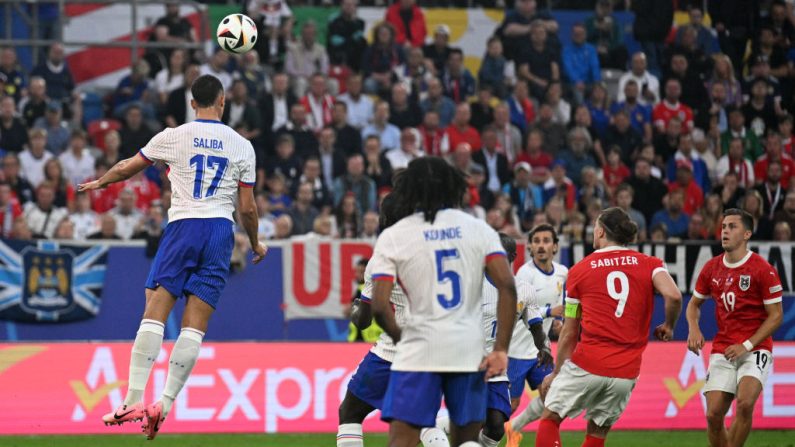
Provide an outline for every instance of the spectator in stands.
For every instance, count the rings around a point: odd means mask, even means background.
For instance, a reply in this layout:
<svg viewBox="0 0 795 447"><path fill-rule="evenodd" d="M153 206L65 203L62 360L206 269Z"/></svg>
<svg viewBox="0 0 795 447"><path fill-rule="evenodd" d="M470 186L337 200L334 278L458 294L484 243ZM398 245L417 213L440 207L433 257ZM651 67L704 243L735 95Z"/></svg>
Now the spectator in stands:
<svg viewBox="0 0 795 447"><path fill-rule="evenodd" d="M200 68L200 75L210 74L216 77L220 80L225 91L231 88L233 77L227 70L230 58L229 54L220 47L216 47L213 54L206 63L202 64Z"/></svg>
<svg viewBox="0 0 795 447"><path fill-rule="evenodd" d="M391 25L395 31L395 43L408 47L420 47L424 44L427 33L425 23L425 16L420 7L416 5L416 0L399 0L387 8L385 18L385 22Z"/></svg>
<svg viewBox="0 0 795 447"><path fill-rule="evenodd" d="M652 129L651 124L652 114L652 110L651 106L639 103L639 89L638 84L634 79L630 79L625 84L623 89L624 97L624 101L614 103L611 107L611 115L616 115L619 111L623 111L630 119L631 126L646 142L650 142L652 138Z"/></svg>
<svg viewBox="0 0 795 447"><path fill-rule="evenodd" d="M361 211L358 207L355 195L349 192L345 194L341 201L334 211L338 236L340 238L346 239L357 238L359 234L361 226Z"/></svg>
<svg viewBox="0 0 795 447"><path fill-rule="evenodd" d="M542 13L538 13L536 0L517 0L515 3L515 9L507 12L503 21L495 32L502 40L506 58L510 60L516 61L527 41L527 37L531 34L532 30L531 24L535 21L539 21L545 28L550 37L557 39L558 25L550 15ZM559 43L556 39L553 46L555 50L559 49Z"/></svg>
<svg viewBox="0 0 795 447"><path fill-rule="evenodd" d="M176 47L180 44L188 43L197 41L196 34L190 22L185 18L180 16L180 7L179 3L166 3L166 15L158 19L154 26L154 32L151 34L150 41L162 43L168 43L172 44ZM146 60L152 65L153 71L157 72L161 67L160 61L170 61L171 57L178 49L161 48L157 49L148 50Z"/></svg>
<svg viewBox="0 0 795 447"><path fill-rule="evenodd" d="M665 96L663 100L654 107L652 115L655 128L660 134L665 132L671 119L675 117L680 119L682 123L681 134L689 133L693 128L693 113L691 108L679 101L682 90L681 82L673 77L665 82Z"/></svg>
<svg viewBox="0 0 795 447"><path fill-rule="evenodd" d="M468 103L462 103L457 106L454 119L450 126L446 128L444 137L441 144L441 150L443 154L448 153L452 148L456 148L461 142L465 142L475 151L480 150L481 144L480 133L470 125L471 111Z"/></svg>
<svg viewBox="0 0 795 447"><path fill-rule="evenodd" d="M630 176L630 171L627 165L621 160L622 150L618 145L608 146L607 162L603 167L603 179L610 197L612 197L616 188Z"/></svg>
<svg viewBox="0 0 795 447"><path fill-rule="evenodd" d="M792 232L791 227L788 222L783 222L783 221L774 224L772 240L775 241L789 241L794 240Z"/></svg>
<svg viewBox="0 0 795 447"><path fill-rule="evenodd" d="M667 194L667 189L661 180L651 175L651 170L652 164L651 160L644 158L638 158L635 163L633 175L626 180L626 183L633 187L635 194L632 207L642 212L648 221L652 218L653 214L659 210L664 196Z"/></svg>
<svg viewBox="0 0 795 447"><path fill-rule="evenodd" d="M381 23L373 30L374 41L364 52L362 63L362 74L365 78L364 89L368 94L382 94L390 89L394 69L404 63L404 49L395 42L395 30L387 23Z"/></svg>
<svg viewBox="0 0 795 447"><path fill-rule="evenodd" d="M420 125L422 121L422 111L418 103L409 95L408 91L404 85L400 83L395 83L391 89L389 122L400 129L404 129L408 127L416 127Z"/></svg>
<svg viewBox="0 0 795 447"><path fill-rule="evenodd" d="M399 169L406 168L411 161L425 155L420 146L419 133L415 128L406 128L401 131L400 147L386 151L385 155L390 164L393 169Z"/></svg>
<svg viewBox="0 0 795 447"><path fill-rule="evenodd" d="M379 216L377 212L371 211L367 211L364 215L362 219L362 230L360 236L361 239L369 240L375 242L379 233Z"/></svg>
<svg viewBox="0 0 795 447"><path fill-rule="evenodd" d="M262 129L267 143L271 143L274 133L279 129L288 124L292 108L298 101L296 97L289 88L289 76L285 73L274 73L271 78L271 83L272 87L271 92L265 92L258 102L260 109L260 115L262 119ZM266 153L273 152L266 149ZM267 148L271 144L265 144Z"/></svg>
<svg viewBox="0 0 795 447"><path fill-rule="evenodd" d="M743 139L739 138L733 138L729 143L728 153L722 156L718 162L717 169L717 179L723 179L730 171L736 174L740 185L744 188L752 188L755 184L755 178L753 166L750 160L744 157Z"/></svg>
<svg viewBox="0 0 795 447"><path fill-rule="evenodd" d="M55 195L55 188L50 182L43 182L36 188L36 202L28 202L24 208L24 218L28 226L31 230L34 238L52 238L59 222L68 216L68 212L66 208L58 207L54 205Z"/></svg>
<svg viewBox="0 0 795 447"><path fill-rule="evenodd" d="M613 116L613 124L609 126L604 141L605 147L618 146L620 149L621 161L628 166L632 164L637 157L642 145L642 137L632 126L630 118L625 109L618 109Z"/></svg>
<svg viewBox="0 0 795 447"><path fill-rule="evenodd" d="M222 117L223 122L234 129L242 136L250 141L254 141L259 137L260 133L261 118L255 102L250 99L248 90L245 81L238 79L233 82L231 95L227 96L226 105Z"/></svg>
<svg viewBox="0 0 795 447"><path fill-rule="evenodd" d="M560 69L558 63L558 57L553 52L548 42L546 28L541 21L535 21L530 26L530 45L523 45L515 63L517 68L519 78L528 82L531 96L538 101L542 100L550 82L556 82L560 80Z"/></svg>
<svg viewBox="0 0 795 447"><path fill-rule="evenodd" d="M781 136L782 150L783 153L788 155L792 158L795 158L795 148L793 136L793 116L789 114L779 117L778 128L778 132Z"/></svg>
<svg viewBox="0 0 795 447"><path fill-rule="evenodd" d="M65 61L65 55L64 46L60 43L55 43L49 47L46 60L44 61L31 72L31 76L39 76L45 80L46 84L46 94L49 98L65 104L70 101L75 85L73 77L71 72Z"/></svg>
<svg viewBox="0 0 795 447"><path fill-rule="evenodd" d="M622 184L615 190L616 205L627 213L632 221L635 222L638 227L638 242L645 242L647 235L646 217L639 211L631 206L634 200L635 193L633 188L627 184Z"/></svg>
<svg viewBox="0 0 795 447"><path fill-rule="evenodd" d="M514 167L513 172L514 174L512 182L508 183L503 187L502 192L508 196L513 206L513 212L516 214L521 232L527 232L532 228L535 212L543 208L542 189L532 183L531 166L526 162L518 162Z"/></svg>
<svg viewBox="0 0 795 447"><path fill-rule="evenodd" d="M476 164L472 162L472 147L467 143L462 141L449 156L449 162L460 171L467 173L471 171L471 167ZM480 165L481 170L484 168ZM484 175L484 172L480 173Z"/></svg>
<svg viewBox="0 0 795 447"><path fill-rule="evenodd" d="M439 117L439 123L440 127L445 128L450 125L456 112L456 105L452 100L443 94L444 90L441 82L438 79L434 78L428 81L428 96L419 104L424 112L433 111L437 113Z"/></svg>
<svg viewBox="0 0 795 447"><path fill-rule="evenodd" d="M337 137L337 147L343 150L346 156L362 152L362 146L361 133L354 127L348 124L348 112L347 103L340 101L336 101L332 111L332 120L331 127L335 130Z"/></svg>
<svg viewBox="0 0 795 447"><path fill-rule="evenodd" d="M258 232L260 239L269 239L273 238L276 229L275 224L276 217L270 213L270 204L267 198L267 194L261 192L256 194L255 199L257 205L258 215Z"/></svg>
<svg viewBox="0 0 795 447"><path fill-rule="evenodd" d="M748 191L741 201L741 208L753 216L754 220L754 226L752 240L770 240L772 233L772 221L766 216L762 197L758 191L753 189Z"/></svg>
<svg viewBox="0 0 795 447"><path fill-rule="evenodd" d="M567 126L571 119L572 113L572 107L570 103L563 98L563 88L561 83L555 82L551 82L548 86L544 99L544 104L549 105L553 111L553 120L558 123ZM583 101L577 101L581 103Z"/></svg>
<svg viewBox="0 0 795 447"><path fill-rule="evenodd" d="M87 239L92 240L121 240L122 238L117 234L116 230L117 222L113 215L109 214L103 214L100 218L100 226L99 231L88 236Z"/></svg>
<svg viewBox="0 0 795 447"><path fill-rule="evenodd" d="M672 182L676 180L679 161L684 160L689 161L689 165L695 181L703 191L709 191L711 188L708 170L706 164L693 149L693 142L692 135L688 134L680 135L678 148L672 157L668 160L666 168L666 176L668 181Z"/></svg>
<svg viewBox="0 0 795 447"><path fill-rule="evenodd" d="M550 177L542 185L544 193L544 203L548 204L556 199L561 200L565 207L565 210L574 211L576 204L576 187L573 181L567 175L568 168L565 161L561 159L556 159L552 164Z"/></svg>
<svg viewBox="0 0 795 447"><path fill-rule="evenodd" d="M472 156L472 160L485 168L485 184L486 188L495 193L501 191L504 185L508 183L511 179L511 172L508 159L505 154L499 151L496 129L488 125L483 131L482 138L482 147L480 151L476 151Z"/></svg>
<svg viewBox="0 0 795 447"><path fill-rule="evenodd" d="M12 96L2 96L0 99L0 150L17 153L21 152L28 141L28 134L27 129L22 119L16 116L16 105Z"/></svg>
<svg viewBox="0 0 795 447"><path fill-rule="evenodd" d="M595 134L592 134L595 138L604 139L606 133L611 120L610 109L610 98L605 84L600 82L593 85L589 94L588 99L585 103L590 114Z"/></svg>
<svg viewBox="0 0 795 447"><path fill-rule="evenodd" d="M160 104L166 105L169 95L174 91L179 89L185 85L185 72L187 65L186 52L182 49L176 49L171 52L168 65L157 72L154 81L154 88L158 95Z"/></svg>
<svg viewBox="0 0 795 447"><path fill-rule="evenodd" d="M535 108L532 101L529 96L529 91L527 83L523 80L518 80L514 86L512 94L506 100L510 113L510 121L515 126L525 135L529 125L535 121Z"/></svg>
<svg viewBox="0 0 795 447"><path fill-rule="evenodd" d="M440 76L444 70L444 67L449 57L449 54L452 49L449 45L450 27L444 24L440 24L435 29L432 43L424 45L422 49L426 67L429 69L434 76Z"/></svg>
<svg viewBox="0 0 795 447"><path fill-rule="evenodd" d="M249 51L241 56L237 70L240 79L244 81L250 98L259 98L269 85L268 80L269 72L273 69L260 64L258 53L254 51Z"/></svg>
<svg viewBox="0 0 795 447"><path fill-rule="evenodd" d="M26 82L26 77L18 63L17 56L15 49L11 47L7 47L0 50L0 79L4 76L6 80L4 88L0 91L0 95L4 94L12 97L15 102L19 102L22 96L23 89L27 87Z"/></svg>
<svg viewBox="0 0 795 447"><path fill-rule="evenodd" d="M695 32L696 36L695 40L698 49L709 57L719 49L718 42L713 30L705 26L703 22L703 11L700 7L693 5L688 9L689 22L686 26L678 27L674 43L681 44L687 27L691 28Z"/></svg>
<svg viewBox="0 0 795 447"><path fill-rule="evenodd" d="M725 132L728 128L728 112L726 100L726 91L724 85L720 83L711 84L708 101L695 108L694 111L695 115L694 122L695 127L699 129L709 129L712 122L714 122L718 132Z"/></svg>
<svg viewBox="0 0 795 447"><path fill-rule="evenodd" d="M364 211L371 210L375 210L376 204L376 189L375 182L364 173L364 158L360 155L354 155L348 158L346 173L344 176L337 177L334 181L333 190L335 206L339 206L343 198L347 193L352 192L355 197L358 209Z"/></svg>
<svg viewBox="0 0 795 447"><path fill-rule="evenodd" d="M588 18L585 22L585 26L587 33L587 41L596 47L601 67L622 70L625 68L627 60L627 50L623 43L623 31L620 26L618 21L612 16L613 10L613 6L611 0L600 0L596 2L595 15Z"/></svg>
<svg viewBox="0 0 795 447"><path fill-rule="evenodd" d="M319 211L313 205L313 187L311 183L305 182L299 185L297 190L296 199L291 206L288 212L293 222L292 235L302 235L312 231L315 219L319 216Z"/></svg>
<svg viewBox="0 0 795 447"><path fill-rule="evenodd" d="M713 60L709 57L707 53L700 48L698 40L698 30L692 26L686 25L679 28L681 40L673 45L669 49L669 53L672 54L680 53L686 57L690 71L696 73L700 79L712 69L712 64Z"/></svg>
<svg viewBox="0 0 795 447"><path fill-rule="evenodd" d="M745 196L747 189L740 185L738 176L736 173L729 171L722 179L722 184L714 188L713 193L719 196L724 209L735 208L739 208L741 203L741 199Z"/></svg>
<svg viewBox="0 0 795 447"><path fill-rule="evenodd" d="M693 164L691 160L685 159L678 159L676 162L676 177L674 181L670 182L668 186L669 191L680 190L684 192L684 199L683 210L688 216L692 216L703 205L704 197L704 190L700 188L693 178Z"/></svg>
<svg viewBox="0 0 795 447"><path fill-rule="evenodd" d="M79 240L84 240L90 235L96 232L99 228L99 216L91 208L91 202L90 195L85 192L78 192L75 196L75 210L70 214L68 218L74 225L74 239Z"/></svg>
<svg viewBox="0 0 795 447"><path fill-rule="evenodd" d="M28 147L19 154L19 163L21 170L21 174L30 184L33 188L37 188L40 183L44 180L44 165L53 156L50 152L46 151L47 131L43 129L35 128L30 131Z"/></svg>
<svg viewBox="0 0 795 447"><path fill-rule="evenodd" d="M305 159L318 154L318 142L314 132L308 125L306 116L307 112L304 106L300 103L296 103L291 106L289 121L275 132L277 141L280 135L287 134L293 137L296 154L299 159Z"/></svg>
<svg viewBox="0 0 795 447"><path fill-rule="evenodd" d="M513 62L506 59L503 54L502 42L497 36L491 36L487 43L487 50L482 60L480 68L478 72L478 85L481 89L485 87L490 88L495 92L498 97L502 98L506 96L507 89L514 81L514 77L512 71L515 71Z"/></svg>
<svg viewBox="0 0 795 447"><path fill-rule="evenodd" d="M573 92L578 103L582 103L585 95L586 88L592 84L601 81L601 69L597 52L595 47L586 41L586 30L584 25L578 23L573 26L571 37L572 43L564 47L562 54L562 59L563 71L566 79L573 86Z"/></svg>
<svg viewBox="0 0 795 447"><path fill-rule="evenodd" d="M279 240L290 239L292 232L292 227L293 225L292 220L286 213L275 218L274 223L274 231L272 239Z"/></svg>
<svg viewBox="0 0 795 447"><path fill-rule="evenodd" d="M280 33L290 34L293 23L293 13L287 2L283 0L250 0L247 4L247 10L249 14L259 25L269 29L274 29Z"/></svg>
<svg viewBox="0 0 795 447"><path fill-rule="evenodd" d="M776 0L770 6L770 12L768 18L763 23L763 25L773 30L776 45L783 48L788 48L795 36L795 25L791 22L792 18L792 13L791 6L786 1Z"/></svg>
<svg viewBox="0 0 795 447"><path fill-rule="evenodd" d="M365 30L365 22L357 16L357 0L341 0L340 11L331 20L327 29L327 48L331 65L347 66L353 72L359 72L364 51L367 46L367 42L364 34Z"/></svg>
<svg viewBox="0 0 795 447"><path fill-rule="evenodd" d="M768 219L772 219L776 212L782 209L786 190L781 186L784 182L784 178L782 174L783 169L781 163L776 161L772 161L767 164L766 175L762 183L759 183L752 191L756 190L762 199L762 207L764 215Z"/></svg>
<svg viewBox="0 0 795 447"><path fill-rule="evenodd" d="M491 124L494 120L494 114L492 104L496 103L496 100L493 95L493 88L487 84L483 84L478 87L477 99L470 103L470 107L472 115L470 122L478 131L482 131L486 126Z"/></svg>
<svg viewBox="0 0 795 447"><path fill-rule="evenodd" d="M20 176L21 168L20 160L18 155L14 153L7 153L2 160L2 175L5 182L11 187L13 195L22 206L28 202L34 200L34 191L32 186L25 178Z"/></svg>
<svg viewBox="0 0 795 447"><path fill-rule="evenodd" d="M65 207L69 210L74 209L75 193L75 189L64 175L63 168L59 160L55 158L51 158L44 164L45 182L49 183L55 188L55 194L54 205L58 207Z"/></svg>
<svg viewBox="0 0 795 447"><path fill-rule="evenodd" d="M522 134L518 128L510 122L510 109L508 104L504 102L497 104L494 108L494 120L492 124L497 135L498 143L508 157L511 162L515 161L518 156L522 153Z"/></svg>
<svg viewBox="0 0 795 447"><path fill-rule="evenodd" d="M553 158L560 151L565 143L566 133L566 127L562 124L554 121L554 110L547 104L543 104L539 106L538 118L536 122L527 130L531 131L537 129L543 133L545 144L544 151L549 153Z"/></svg>
<svg viewBox="0 0 795 447"><path fill-rule="evenodd" d="M776 228L782 223L786 223L791 232L794 227L795 229L795 192L790 191L786 195L782 209L776 212L774 216L773 222ZM0 197L2 197L3 188L0 184Z"/></svg>
<svg viewBox="0 0 795 447"><path fill-rule="evenodd" d="M765 100L775 106L773 107L779 107L781 100L781 86L779 80L771 74L771 69L770 62L767 56L763 55L752 55L748 63L752 64L750 68L750 74L743 79L742 83L743 99L747 103L752 93L751 89L753 84L758 81L762 81L766 84L765 89Z"/></svg>
<svg viewBox="0 0 795 447"><path fill-rule="evenodd" d="M758 159L754 165L754 176L757 184L765 183L768 179L768 174L769 165L773 162L778 162L781 168L780 177L781 188L785 190L789 188L792 176L795 175L795 161L782 151L781 138L778 133L772 131L768 133L765 143L766 153Z"/></svg>
<svg viewBox="0 0 795 447"><path fill-rule="evenodd" d="M597 201L601 204L607 204L607 190L604 184L598 177L596 168L591 166L584 166L580 172L580 184L577 190L579 209L583 212L587 212L589 205Z"/></svg>
<svg viewBox="0 0 795 447"><path fill-rule="evenodd" d="M568 148L560 152L559 157L564 162L570 178L576 186L581 184L581 171L585 166L598 167L592 153L593 149L593 141L587 130L582 127L575 127L569 131L567 136Z"/></svg>
<svg viewBox="0 0 795 447"><path fill-rule="evenodd" d="M5 238L11 238L14 221L22 215L22 208L19 202L14 196L13 190L8 183L0 182L0 237Z"/></svg>
<svg viewBox="0 0 795 447"><path fill-rule="evenodd" d="M702 77L702 73L699 68L692 65L688 60L686 55L680 52L674 52L671 57L665 83L667 96L667 84L669 80L674 79L678 80L681 88L680 93L680 99L691 108L696 108L709 99L707 93Z"/></svg>
<svg viewBox="0 0 795 447"><path fill-rule="evenodd" d="M713 54L714 64L711 77L706 81L706 88L711 91L714 84L723 84L725 93L725 105L730 106L741 107L743 99L741 85L735 76L735 72L730 58L724 54Z"/></svg>
<svg viewBox="0 0 795 447"><path fill-rule="evenodd" d="M753 45L751 58L748 59L749 63L753 63L766 61L769 66L769 73L780 81L784 80L789 74L788 62L786 53L789 49L788 45L783 47L776 45L776 37L773 29L763 25L759 29L758 37ZM748 70L751 71L750 65Z"/></svg>
<svg viewBox="0 0 795 447"><path fill-rule="evenodd" d="M319 159L322 167L323 179L326 185L330 187L333 183L334 179L344 174L346 165L346 155L341 151L337 149L336 143L336 135L333 129L328 128L321 131L319 135Z"/></svg>
<svg viewBox="0 0 795 447"><path fill-rule="evenodd" d="M442 82L445 94L457 104L467 101L467 99L475 94L475 87L476 83L474 77L464 65L464 58L463 51L458 48L454 48L449 53L448 59L441 77Z"/></svg>
<svg viewBox="0 0 795 447"><path fill-rule="evenodd" d="M685 194L684 190L679 189L669 192L663 202L664 208L654 214L649 225L653 228L660 224L664 224L667 231L667 236L670 237L682 238L686 236L689 222L689 216L683 211Z"/></svg>
<svg viewBox="0 0 795 447"><path fill-rule="evenodd" d="M721 154L727 154L729 150L731 141L735 139L740 139L742 143L744 150L743 156L751 161L755 160L761 156L763 151L759 140L757 136L754 132L749 132L745 125L745 116L740 108L731 108L728 113L728 129L720 134Z"/></svg>
<svg viewBox="0 0 795 447"><path fill-rule="evenodd" d="M663 50L664 42L670 31L673 20L674 7L672 3L652 0L637 0L632 2L631 9L635 14L635 20L633 24L633 33L635 40L639 42L642 50L649 59L649 68L652 73L659 77L661 73L661 69L663 62Z"/></svg>
<svg viewBox="0 0 795 447"><path fill-rule="evenodd" d="M734 67L739 71L747 46L747 42L753 26L755 4L738 0L728 0L719 2L708 2L708 11L719 41L720 48L732 61Z"/></svg>
<svg viewBox="0 0 795 447"><path fill-rule="evenodd" d="M61 153L68 146L70 131L68 125L63 119L62 106L60 102L54 101L48 102L45 115L37 120L33 127L39 129L45 130L47 138L46 149L51 153L57 155Z"/></svg>
<svg viewBox="0 0 795 447"><path fill-rule="evenodd" d="M307 182L312 188L312 206L324 213L330 212L333 201L329 190L323 179L321 163L318 158L309 158L304 162L302 174L292 188L291 197L297 197L298 187Z"/></svg>
<svg viewBox="0 0 795 447"><path fill-rule="evenodd" d="M25 241L29 241L33 239L33 234L23 215L14 220L11 235L11 239Z"/></svg>
<svg viewBox="0 0 795 447"><path fill-rule="evenodd" d="M405 63L397 66L392 71L397 83L401 83L407 90L411 97L412 101L418 102L421 96L427 91L428 83L434 76L425 64L422 50L419 48L412 48L407 51L407 55Z"/></svg>
<svg viewBox="0 0 795 447"><path fill-rule="evenodd" d="M348 123L359 131L369 124L372 120L374 108L374 102L368 95L362 94L363 81L361 75L357 74L353 74L348 77L346 84L346 92L338 97L338 101L345 102L348 112Z"/></svg>
<svg viewBox="0 0 795 447"><path fill-rule="evenodd" d="M146 111L149 117L154 117L154 112L148 103L149 101L148 95L150 86L149 81L150 68L148 63L143 59L139 59L133 66L130 74L122 78L119 82L113 94L112 102L113 106L114 116L119 116L123 115L126 106L132 103L137 103Z"/></svg>
<svg viewBox="0 0 795 447"><path fill-rule="evenodd" d="M391 164L387 157L388 151L382 151L380 147L380 139L376 136L370 136L365 139L364 147L365 174L371 178L375 183L378 189L391 186L393 171ZM343 172L345 167L343 163Z"/></svg>
<svg viewBox="0 0 795 447"><path fill-rule="evenodd" d="M28 91L28 96L20 101L19 108L22 112L22 116L27 126L32 127L37 120L44 116L49 99L46 93L46 81L41 76L33 76L30 81L30 85Z"/></svg>
<svg viewBox="0 0 795 447"><path fill-rule="evenodd" d="M75 129L71 133L70 141L68 149L61 154L58 158L63 168L64 176L68 181L70 185L75 186L91 178L94 173L94 166L95 160L87 146L87 138L85 132L79 129Z"/></svg>
<svg viewBox="0 0 795 447"><path fill-rule="evenodd" d="M117 206L108 212L116 222L116 232L121 239L128 240L132 238L135 229L144 214L135 206L137 198L132 189L128 188L123 188L119 195Z"/></svg>
<svg viewBox="0 0 795 447"><path fill-rule="evenodd" d="M75 228L73 223L67 217L59 222L54 233L53 238L57 240L71 240L75 239Z"/></svg>
<svg viewBox="0 0 795 447"><path fill-rule="evenodd" d="M742 109L745 118L745 122L748 123L749 129L760 138L766 134L767 130L777 128L777 120L776 107L773 102L769 101L767 97L768 85L766 81L762 79L756 79L750 86L750 98L745 104Z"/></svg>
<svg viewBox="0 0 795 447"><path fill-rule="evenodd" d="M281 134L276 141L276 156L271 159L266 165L266 174L270 177L276 174L282 176L286 184L286 188L289 190L297 180L301 173L301 161L300 157L296 155L295 139L289 134ZM333 130L332 133L331 143L333 146Z"/></svg>
<svg viewBox="0 0 795 447"><path fill-rule="evenodd" d="M267 199L269 203L269 208L274 216L278 217L287 213L292 203L292 198L288 195L287 180L283 174L279 172L275 172L267 176L266 184L268 192L267 195Z"/></svg>
<svg viewBox="0 0 795 447"><path fill-rule="evenodd" d="M374 106L373 122L362 130L362 138L364 139L371 135L375 135L379 137L382 151L386 151L390 149L398 148L400 145L400 131L397 127L389 122L390 115L389 104L385 101L379 101Z"/></svg>
<svg viewBox="0 0 795 447"><path fill-rule="evenodd" d="M114 130L107 132L104 136L104 146L103 153L100 157L104 159L108 164L113 165L120 161L119 152L121 140L118 132Z"/></svg>
<svg viewBox="0 0 795 447"><path fill-rule="evenodd" d="M185 71L184 81L183 86L175 90L170 93L167 100L165 113L166 115L165 122L168 127L176 127L187 122L192 122L195 118L195 111L190 105L190 101L192 100L191 85L200 74L200 66L193 64L189 64Z"/></svg>
<svg viewBox="0 0 795 447"><path fill-rule="evenodd" d="M549 153L544 151L544 135L539 129L534 129L529 132L525 149L516 159L517 162L523 162L528 163L531 167L538 172L541 170L550 168L552 164L553 160Z"/></svg>
<svg viewBox="0 0 795 447"><path fill-rule="evenodd" d="M141 108L135 104L131 104L125 113L124 121L119 133L120 133L122 143L120 150L120 155L123 160L133 156L142 148L146 146L154 135L152 131L144 121Z"/></svg>
<svg viewBox="0 0 795 447"><path fill-rule="evenodd" d="M308 124L309 128L316 132L331 123L332 119L332 111L334 103L334 98L327 93L327 89L325 75L318 73L314 73L309 80L309 88L305 95L300 100L308 114Z"/></svg>

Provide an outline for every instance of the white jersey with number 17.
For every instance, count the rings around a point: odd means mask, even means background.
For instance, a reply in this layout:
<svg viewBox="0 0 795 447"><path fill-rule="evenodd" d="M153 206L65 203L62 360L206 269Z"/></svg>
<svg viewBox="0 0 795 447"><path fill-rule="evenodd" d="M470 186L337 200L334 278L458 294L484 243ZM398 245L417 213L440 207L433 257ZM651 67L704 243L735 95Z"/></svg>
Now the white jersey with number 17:
<svg viewBox="0 0 795 447"><path fill-rule="evenodd" d="M484 222L456 209L445 209L438 212L433 223L426 222L421 212L403 219L383 232L376 243L372 261L373 280L399 281L408 298L409 316L400 340L391 370L399 371L456 372L476 372L483 357L485 340L482 328L482 283L484 276L484 265L491 256L506 256L497 233Z"/></svg>
<svg viewBox="0 0 795 447"><path fill-rule="evenodd" d="M256 157L252 144L231 128L218 121L206 120L196 120L172 129L166 129L156 135L139 153L149 163L162 161L167 167L172 190L171 206L169 210L169 222L189 218L224 218L232 220L239 187L253 187L256 179Z"/></svg>

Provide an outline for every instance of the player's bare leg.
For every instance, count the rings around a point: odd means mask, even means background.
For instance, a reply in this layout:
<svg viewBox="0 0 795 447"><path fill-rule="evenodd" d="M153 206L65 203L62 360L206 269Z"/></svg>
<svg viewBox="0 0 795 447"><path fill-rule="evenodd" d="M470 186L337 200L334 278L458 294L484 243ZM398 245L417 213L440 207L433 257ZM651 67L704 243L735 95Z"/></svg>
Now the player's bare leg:
<svg viewBox="0 0 795 447"><path fill-rule="evenodd" d="M707 431L709 442L711 447L729 447L728 434L725 424L725 418L731 406L734 395L721 391L710 391L705 393L707 408Z"/></svg>
<svg viewBox="0 0 795 447"><path fill-rule="evenodd" d="M451 423L450 428L450 447L456 447L467 442L473 442L477 443L479 434L484 422L474 422L472 423L461 426Z"/></svg>
<svg viewBox="0 0 795 447"><path fill-rule="evenodd" d="M507 417L500 411L491 408L487 410L486 421L481 432L479 434L479 441L482 446L489 447L496 447L505 435L505 427L507 424Z"/></svg>
<svg viewBox="0 0 795 447"><path fill-rule="evenodd" d="M737 390L736 401L736 414L728 433L728 445L731 447L739 447L743 446L751 430L753 413L756 402L763 389L761 382L754 377L746 376L740 379Z"/></svg>
<svg viewBox="0 0 795 447"><path fill-rule="evenodd" d="M561 416L556 413L549 410L545 409L542 415L536 436L536 447L561 447L560 432L559 427L563 420Z"/></svg>
<svg viewBox="0 0 795 447"><path fill-rule="evenodd" d="M410 424L396 420L390 422L389 438L388 447L416 447L420 440L420 428Z"/></svg>
<svg viewBox="0 0 795 447"><path fill-rule="evenodd" d="M586 430L586 437L581 447L604 447L606 438L611 428L610 426L600 426L591 420L589 419Z"/></svg>
<svg viewBox="0 0 795 447"><path fill-rule="evenodd" d="M375 408L358 398L348 390L339 408L339 424L337 436L337 447L359 447L363 446L362 428L362 423L369 413L376 409Z"/></svg>
<svg viewBox="0 0 795 447"><path fill-rule="evenodd" d="M161 348L164 332L165 322L174 305L175 300L165 289L161 288L157 290L145 289L146 302L143 317L133 345L131 354L127 393L123 404L114 411L103 416L103 422L107 425L120 425L127 422L143 420L144 416L143 394L154 362Z"/></svg>
<svg viewBox="0 0 795 447"><path fill-rule="evenodd" d="M169 368L164 389L160 400L146 408L146 416L143 430L149 439L153 439L157 434L161 425L167 416L176 397L188 379L199 355L201 344L211 316L214 311L213 307L194 295L188 295L182 322L182 329L172 351L169 361Z"/></svg>

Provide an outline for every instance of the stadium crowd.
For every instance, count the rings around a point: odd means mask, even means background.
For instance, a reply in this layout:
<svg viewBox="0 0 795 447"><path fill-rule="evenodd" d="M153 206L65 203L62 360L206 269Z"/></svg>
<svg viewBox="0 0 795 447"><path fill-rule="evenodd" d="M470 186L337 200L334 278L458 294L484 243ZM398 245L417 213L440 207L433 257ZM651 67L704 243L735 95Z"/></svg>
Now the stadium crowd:
<svg viewBox="0 0 795 447"><path fill-rule="evenodd" d="M155 166L123 184L90 194L76 193L76 184L99 177L118 161L135 155L159 129L192 120L190 85L199 74L216 74L228 92L223 121L254 143L258 159L257 194L261 235L272 240L293 237L375 238L378 233L378 200L390 190L392 174L417 156L440 155L469 175L464 208L500 231L518 237L538 223L552 223L568 241L589 241L598 212L613 204L625 209L640 228L640 240L717 239L722 209L740 207L755 216L755 240L795 240L795 166L792 134L795 109L795 16L791 2L712 1L705 12L699 3L633 0L634 37L642 50L629 55L610 0L596 0L592 17L565 30L533 0L517 0L489 41L479 69L473 73L465 66L463 52L449 44L451 31L445 24L427 30L423 9L412 0L401 0L389 6L367 42L364 21L357 17L356 0L344 0L327 26L326 45L321 45L316 24L308 20L297 28L286 2L279 9L255 0L244 9L258 22L260 39L254 51L235 57L221 50L205 56L180 49L149 51L104 99L104 118L85 123L82 94L77 91L61 45L50 46L42 63L28 73L19 68L14 48L4 48L0 59L0 137L0 232L5 239L147 239L155 245L167 221L170 193L165 166ZM174 4L167 7L149 39L176 44L195 40L195 33ZM673 27L674 9L686 10L690 23ZM563 45L557 36L570 33L572 43Z"/></svg>

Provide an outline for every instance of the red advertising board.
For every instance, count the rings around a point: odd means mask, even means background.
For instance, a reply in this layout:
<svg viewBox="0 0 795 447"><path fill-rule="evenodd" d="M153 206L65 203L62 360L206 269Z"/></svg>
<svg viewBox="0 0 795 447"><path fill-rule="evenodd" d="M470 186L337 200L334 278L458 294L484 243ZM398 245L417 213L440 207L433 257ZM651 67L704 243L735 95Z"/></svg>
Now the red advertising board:
<svg viewBox="0 0 795 447"><path fill-rule="evenodd" d="M361 344L301 343L206 343L189 382L177 400L163 430L167 432L335 432L337 427L337 408L345 392L347 383L369 346ZM130 350L130 343L66 343L62 344L0 344L0 434L106 433L110 430L101 424L100 417L122 402ZM700 393L706 373L706 359L687 353L684 343L650 343L645 355L641 375L626 412L617 424L616 429L701 429L705 428L704 401ZM795 342L776 344L773 368L754 415L754 428L795 428ZM145 397L150 403L163 389L171 344L166 344L157 359ZM365 431L385 431L386 427L374 413L365 423ZM585 423L580 418L563 423L563 429L583 429ZM140 428L129 425L111 432L136 432Z"/></svg>

